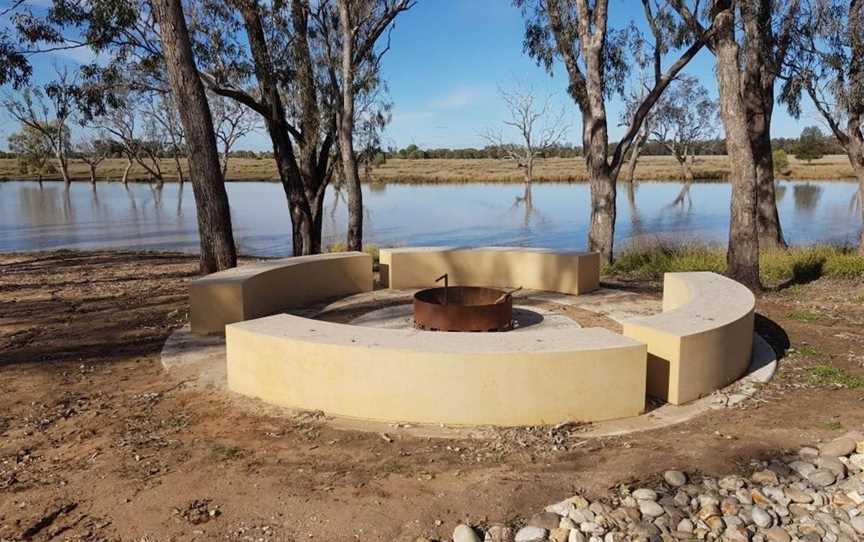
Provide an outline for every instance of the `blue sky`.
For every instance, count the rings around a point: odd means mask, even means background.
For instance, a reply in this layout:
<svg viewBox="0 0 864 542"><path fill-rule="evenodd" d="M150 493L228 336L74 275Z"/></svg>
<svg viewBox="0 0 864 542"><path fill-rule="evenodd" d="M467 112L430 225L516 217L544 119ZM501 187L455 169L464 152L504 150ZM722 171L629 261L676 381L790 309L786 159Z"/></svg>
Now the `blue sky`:
<svg viewBox="0 0 864 542"><path fill-rule="evenodd" d="M420 0L412 10L401 15L392 34L392 48L384 58L383 69L393 104L393 118L385 133L384 144L402 147L413 143L423 148L448 147L482 147L486 143L479 134L486 128L499 128L506 113L497 93L497 86L512 86L515 82L529 86L539 94L554 94L554 99L565 111L571 128L567 140L581 145L581 128L578 110L566 93L567 79L563 69L556 69L552 78L522 51L524 23L520 11L513 7L510 0ZM53 55L34 59L36 80L49 77L55 64L73 67L92 58L88 51L67 51ZM800 121L791 118L781 106L776 106L772 131L773 137L797 137L803 126L820 123L805 106L805 112ZM641 0L611 0L610 26L622 28L632 19L642 23ZM715 97L714 57L704 49L686 68L686 72L698 77ZM624 130L616 125L621 106L620 100L614 98L607 105L611 139L616 140ZM243 148L261 150L270 148L267 136L263 133L250 136L239 145ZM0 133L4 148L6 136L17 128L3 117ZM10 0L0 0L1 7Z"/></svg>

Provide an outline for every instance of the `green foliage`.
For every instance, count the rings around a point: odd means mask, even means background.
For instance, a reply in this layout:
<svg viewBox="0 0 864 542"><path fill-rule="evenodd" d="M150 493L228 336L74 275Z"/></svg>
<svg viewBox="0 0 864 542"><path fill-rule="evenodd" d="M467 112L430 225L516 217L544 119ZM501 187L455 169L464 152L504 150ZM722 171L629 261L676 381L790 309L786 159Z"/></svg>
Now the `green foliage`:
<svg viewBox="0 0 864 542"><path fill-rule="evenodd" d="M725 256L721 250L701 245L681 245L660 244L646 249L635 248L626 250L618 256L612 265L606 269L607 274L640 280L660 280L665 272L704 271L711 271L722 273L726 267Z"/></svg>
<svg viewBox="0 0 864 542"><path fill-rule="evenodd" d="M789 169L789 160L786 151L782 149L778 149L773 152L773 163L775 172L788 173Z"/></svg>
<svg viewBox="0 0 864 542"><path fill-rule="evenodd" d="M50 173L49 169L53 167L48 161L52 154L52 147L49 138L41 132L30 126L23 126L20 132L9 135L8 142L10 150L17 155L17 161L19 172L23 174L31 173L35 174Z"/></svg>
<svg viewBox="0 0 864 542"><path fill-rule="evenodd" d="M811 382L816 385L833 386L854 389L864 388L864 377L851 375L842 369L837 367L826 365L816 365L808 368L809 377Z"/></svg>
<svg viewBox="0 0 864 542"><path fill-rule="evenodd" d="M819 128L815 126L811 126L804 129L794 150L796 159L807 161L808 165L814 160L821 158L824 154L824 137Z"/></svg>
<svg viewBox="0 0 864 542"><path fill-rule="evenodd" d="M826 260L823 270L825 275L833 278L846 279L857 279L864 276L864 256L850 252L835 254Z"/></svg>

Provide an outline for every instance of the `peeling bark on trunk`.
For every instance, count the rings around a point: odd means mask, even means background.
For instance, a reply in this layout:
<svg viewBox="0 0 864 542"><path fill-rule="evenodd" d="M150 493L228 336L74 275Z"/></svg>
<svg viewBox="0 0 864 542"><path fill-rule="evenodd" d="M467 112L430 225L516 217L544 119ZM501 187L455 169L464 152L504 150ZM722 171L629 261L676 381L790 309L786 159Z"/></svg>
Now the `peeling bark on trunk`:
<svg viewBox="0 0 864 542"><path fill-rule="evenodd" d="M188 31L180 0L154 0L153 4L157 18L170 82L187 139L188 157L196 205L201 251L200 269L202 273L211 273L236 266L236 251L233 238L230 210L219 163L219 159L211 114L203 85L196 68Z"/></svg>
<svg viewBox="0 0 864 542"><path fill-rule="evenodd" d="M342 77L341 98L339 118L339 144L345 185L347 189L348 205L347 251L361 251L363 235L363 205L361 185L353 143L354 121L354 65L353 61L354 51L354 30L351 18L350 7L347 0L338 0L338 7L342 37L341 72Z"/></svg>
<svg viewBox="0 0 864 542"><path fill-rule="evenodd" d="M725 127L730 165L730 181L732 189L730 212L730 228L727 260L729 276L756 291L761 289L759 270L759 250L757 220L756 168L749 136L746 111L742 95L743 83L739 68L739 47L735 37L734 7L730 1L715 3L726 7L716 12L715 21L718 31L714 43L714 51L717 63L716 71L720 96L721 114Z"/></svg>
<svg viewBox="0 0 864 542"><path fill-rule="evenodd" d="M133 162L131 158L127 156L127 164L124 170L122 178L122 182L126 188L128 186L128 180L130 171L133 166Z"/></svg>

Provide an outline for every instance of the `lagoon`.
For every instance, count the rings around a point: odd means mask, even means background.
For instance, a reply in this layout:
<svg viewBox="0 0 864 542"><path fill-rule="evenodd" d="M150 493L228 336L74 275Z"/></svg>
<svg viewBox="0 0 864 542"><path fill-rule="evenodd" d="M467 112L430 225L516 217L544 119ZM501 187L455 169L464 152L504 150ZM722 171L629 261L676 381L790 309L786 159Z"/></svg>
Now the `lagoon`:
<svg viewBox="0 0 864 542"><path fill-rule="evenodd" d="M584 250L589 216L589 188L587 184L535 183L530 191L514 183L472 183L464 184L364 184L366 242L383 246L412 245L509 245ZM0 252L66 249L198 250L197 227L191 186L168 183L161 189L140 182L126 188L121 183L73 183L68 191L60 182L11 181L0 184ZM725 183L694 183L682 194L683 182L643 181L628 189L627 183L619 183L616 246L617 250L635 241L659 239L724 244L728 234L730 186ZM863 217L856 181L778 181L777 188L779 213L786 240L793 245L824 243L857 245ZM238 250L250 256L290 256L290 225L282 185L270 182L227 183ZM345 195L331 189L327 196L324 225L325 245L344 240L346 214Z"/></svg>

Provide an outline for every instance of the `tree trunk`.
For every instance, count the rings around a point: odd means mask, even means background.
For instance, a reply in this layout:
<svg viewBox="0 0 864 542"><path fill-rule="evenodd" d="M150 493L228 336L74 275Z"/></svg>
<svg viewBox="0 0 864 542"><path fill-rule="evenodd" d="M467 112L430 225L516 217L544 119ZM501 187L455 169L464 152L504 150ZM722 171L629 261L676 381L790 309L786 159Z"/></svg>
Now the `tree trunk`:
<svg viewBox="0 0 864 542"><path fill-rule="evenodd" d="M524 182L530 185L533 181L533 177L534 159L533 155L529 155L527 158L524 170Z"/></svg>
<svg viewBox="0 0 864 542"><path fill-rule="evenodd" d="M720 109L725 128L730 166L731 197L729 242L727 254L728 272L729 276L756 291L761 289L759 270L759 253L757 217L756 168L749 137L746 113L742 96L742 83L738 60L739 48L735 38L734 8L729 1L719 2L727 7L716 15L717 33L714 50L717 64L716 70L720 100Z"/></svg>
<svg viewBox="0 0 864 542"><path fill-rule="evenodd" d="M847 155L854 172L859 183L858 192L858 201L859 207L862 217L862 226L859 241L858 253L864 256L864 138L860 137L860 132L857 133L849 128L850 136L849 141L846 147Z"/></svg>
<svg viewBox="0 0 864 542"><path fill-rule="evenodd" d="M694 175L690 166L686 150L683 156L676 153L675 157L681 167L683 180L688 184L692 183L694 180Z"/></svg>
<svg viewBox="0 0 864 542"><path fill-rule="evenodd" d="M754 112L752 106L748 108L750 112L748 119L750 142L755 163L757 192L757 225L760 245L767 247L775 247L786 248L786 242L783 236L776 201L773 157L773 153L770 139L770 121L771 113L764 109L763 103L763 110L758 113ZM773 95L771 99L773 104Z"/></svg>
<svg viewBox="0 0 864 542"><path fill-rule="evenodd" d="M201 250L200 268L202 273L211 273L236 266L236 250L233 237L229 204L219 163L219 158L211 114L205 91L196 68L190 39L180 0L154 0L155 12L159 27L170 82L187 139L188 158L197 212Z"/></svg>
<svg viewBox="0 0 864 542"><path fill-rule="evenodd" d="M361 185L353 143L354 119L354 30L348 0L338 0L338 7L342 37L341 76L342 74L341 107L338 117L339 121L339 142L344 180L347 189L348 201L347 251L361 251L363 235L363 206Z"/></svg>
<svg viewBox="0 0 864 542"><path fill-rule="evenodd" d="M63 181L67 186L70 185L71 181L68 170L68 163L65 154L61 149L56 152L56 157Z"/></svg>
<svg viewBox="0 0 864 542"><path fill-rule="evenodd" d="M180 185L183 185L185 181L185 178L181 162L178 156L175 153L174 159L175 167ZM223 180L224 180L224 175L222 176Z"/></svg>
<svg viewBox="0 0 864 542"><path fill-rule="evenodd" d="M591 213L588 243L588 250L601 253L601 261L611 264L613 259L614 232L616 216L616 179L607 162L608 148L608 137L604 102L599 80L590 80L590 85L598 87L592 92L588 92L593 114L586 116L583 112L583 141L586 148L585 156L591 194Z"/></svg>
<svg viewBox="0 0 864 542"><path fill-rule="evenodd" d="M127 156L127 164L124 170L122 178L122 182L124 186L128 187L128 179L130 171L133 166L133 162L131 158Z"/></svg>
<svg viewBox="0 0 864 542"><path fill-rule="evenodd" d="M635 137L632 145L627 167L626 181L629 183L633 183L635 176L635 171L642 148L646 138L645 133L640 131Z"/></svg>
<svg viewBox="0 0 864 542"><path fill-rule="evenodd" d="M90 181L95 187L96 181L96 168L95 164L90 163L89 165L88 163L90 174Z"/></svg>

